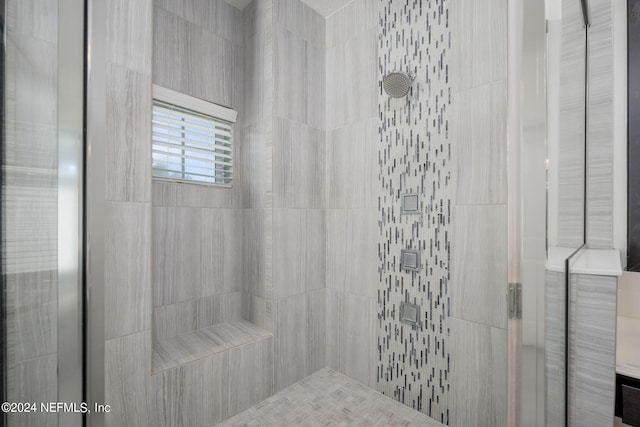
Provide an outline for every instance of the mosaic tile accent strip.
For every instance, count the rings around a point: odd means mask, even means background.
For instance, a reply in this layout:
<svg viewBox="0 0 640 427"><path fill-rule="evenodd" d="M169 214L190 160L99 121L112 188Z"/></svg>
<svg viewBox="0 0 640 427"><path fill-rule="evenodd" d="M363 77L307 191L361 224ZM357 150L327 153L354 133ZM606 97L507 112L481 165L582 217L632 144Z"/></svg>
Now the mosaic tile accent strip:
<svg viewBox="0 0 640 427"><path fill-rule="evenodd" d="M449 11L449 0L381 0L379 35L379 176L379 262L378 317L376 390L445 424L450 423L448 406L450 361L447 320L450 314L449 280L450 275L451 197L451 149L449 127L451 92L449 77L449 58L451 54L451 37ZM392 71L408 72L414 79L407 100L391 100L382 89L382 77ZM401 251L405 249L421 250L422 269L415 272L401 270ZM421 306L418 326L399 322L401 301ZM407 193L420 193L420 215L401 215L401 196Z"/></svg>
<svg viewBox="0 0 640 427"><path fill-rule="evenodd" d="M346 376L329 369L325 368L286 388L280 392L222 423L219 427L300 426L401 426L441 427L441 424L384 396L372 389Z"/></svg>

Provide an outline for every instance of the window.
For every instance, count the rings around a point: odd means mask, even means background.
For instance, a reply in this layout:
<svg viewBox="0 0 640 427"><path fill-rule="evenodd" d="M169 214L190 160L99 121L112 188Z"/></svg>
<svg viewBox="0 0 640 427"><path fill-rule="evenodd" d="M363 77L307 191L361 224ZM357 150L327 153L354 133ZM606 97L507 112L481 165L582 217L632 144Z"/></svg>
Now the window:
<svg viewBox="0 0 640 427"><path fill-rule="evenodd" d="M154 86L152 129L152 169L154 179L167 181L205 184L231 187L233 178L233 124L236 120L237 114L234 110L158 86Z"/></svg>

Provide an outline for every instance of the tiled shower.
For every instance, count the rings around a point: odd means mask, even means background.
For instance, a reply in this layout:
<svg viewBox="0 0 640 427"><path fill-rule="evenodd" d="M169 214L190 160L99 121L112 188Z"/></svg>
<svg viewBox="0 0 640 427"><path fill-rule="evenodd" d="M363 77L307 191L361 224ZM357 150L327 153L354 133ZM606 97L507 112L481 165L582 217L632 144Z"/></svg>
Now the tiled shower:
<svg viewBox="0 0 640 427"><path fill-rule="evenodd" d="M329 13L330 3L307 0L110 0L87 3L86 114L84 125L92 148L85 155L86 275L84 400L110 404L110 412L85 415L88 425L155 426L255 425L313 425L300 408L316 405L318 414L332 416L326 401L340 401L343 418L330 419L335 423L375 425L362 411L413 425L488 426L520 425L508 422L510 394L518 380L508 376L511 360L507 296L510 257L509 126L511 118L509 46L511 0L344 0ZM7 214L21 232L5 242L22 241L32 250L48 235L41 259L9 261L7 306L6 401L61 401L55 368L60 358L57 251L65 237L55 228L56 206L62 201L55 179L33 180L32 167L45 175L59 172L58 147L48 133L56 134L59 84L58 15L71 0L6 1L7 55L17 58L5 72L6 114L14 127L5 130L12 167L3 180L30 189ZM152 104L157 86L237 111L233 128L233 186L200 185L154 178ZM406 72L412 81L407 97L391 98L383 88L384 77L394 71ZM12 414L7 414L8 425L63 426L55 414ZM42 229L28 228L37 219L20 214L36 203L32 216L51 219ZM416 251L417 265L407 269L405 251ZM43 164L30 164L36 150L43 152ZM18 116L26 111L38 111L29 120Z"/></svg>

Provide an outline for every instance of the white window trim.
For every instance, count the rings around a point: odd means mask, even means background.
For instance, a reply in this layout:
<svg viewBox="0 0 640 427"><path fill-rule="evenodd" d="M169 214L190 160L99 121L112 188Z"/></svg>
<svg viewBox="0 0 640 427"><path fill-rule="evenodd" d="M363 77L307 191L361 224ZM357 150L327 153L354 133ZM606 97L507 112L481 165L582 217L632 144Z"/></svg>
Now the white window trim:
<svg viewBox="0 0 640 427"><path fill-rule="evenodd" d="M235 124L237 120L237 111L230 108L225 107L166 88L153 84L153 98L157 100L172 104L218 118Z"/></svg>

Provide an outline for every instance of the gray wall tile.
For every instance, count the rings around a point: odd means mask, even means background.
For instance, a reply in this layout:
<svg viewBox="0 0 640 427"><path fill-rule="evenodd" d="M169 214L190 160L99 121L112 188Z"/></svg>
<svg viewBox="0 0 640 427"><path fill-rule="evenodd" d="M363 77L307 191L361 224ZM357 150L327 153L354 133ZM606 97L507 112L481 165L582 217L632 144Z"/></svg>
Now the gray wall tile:
<svg viewBox="0 0 640 427"><path fill-rule="evenodd" d="M200 291L200 296L207 296L241 290L242 271L243 263L242 254L243 230L242 211L230 209L202 209L201 260L201 275L202 285Z"/></svg>
<svg viewBox="0 0 640 427"><path fill-rule="evenodd" d="M324 207L324 175L325 161L324 132L290 120L276 118L274 122L273 157L273 179L274 207L301 208L319 208Z"/></svg>
<svg viewBox="0 0 640 427"><path fill-rule="evenodd" d="M173 303L197 298L200 294L201 276L200 264L201 260L201 248L199 243L201 236L201 214L200 209L190 208L175 208L153 207L153 250L152 254L153 270L153 296L154 306Z"/></svg>
<svg viewBox="0 0 640 427"><path fill-rule="evenodd" d="M156 84L218 104L238 109L241 105L243 95L241 82L243 77L242 66L243 51L242 45L229 41L228 31L240 31L242 20L227 3L215 6L231 13L224 16L211 15L208 26L191 22L175 14L158 7L154 8L154 46L153 79ZM212 25L226 35L224 37L211 30ZM212 24L211 19L216 19L216 23Z"/></svg>
<svg viewBox="0 0 640 427"><path fill-rule="evenodd" d="M152 44L152 33L147 30L151 28L153 21L153 0L144 0L132 2L125 0L107 0L107 61L139 72L146 73L151 72Z"/></svg>
<svg viewBox="0 0 640 427"><path fill-rule="evenodd" d="M327 71L327 97L326 101L327 111L327 131L367 118L376 117L377 113L377 91L378 86L377 65L377 29L373 28L359 33L357 37L349 39L344 43L327 49L326 67Z"/></svg>
<svg viewBox="0 0 640 427"><path fill-rule="evenodd" d="M273 323L273 304L272 300L260 297L247 293L243 293L241 302L242 304L242 318L247 320L264 329L273 332L274 328Z"/></svg>
<svg viewBox="0 0 640 427"><path fill-rule="evenodd" d="M460 114L454 119L453 131L457 157L456 184L457 194L456 199L457 205L480 204L501 204L507 201L507 165L506 161L507 117L505 113L507 106L506 85L504 81L498 82L463 91L453 99Z"/></svg>
<svg viewBox="0 0 640 427"><path fill-rule="evenodd" d="M309 352L307 346L308 330L306 326L308 315L306 294L299 294L276 302L275 331L275 391L278 391L304 378L308 373Z"/></svg>
<svg viewBox="0 0 640 427"><path fill-rule="evenodd" d="M379 138L375 119L369 118L328 132L326 140L326 198L327 208L348 208L377 207L377 192L378 156L376 144Z"/></svg>
<svg viewBox="0 0 640 427"><path fill-rule="evenodd" d="M279 299L304 293L306 288L306 243L307 239L306 228L307 223L305 210L301 209L274 209L273 231L273 262L274 298Z"/></svg>
<svg viewBox="0 0 640 427"><path fill-rule="evenodd" d="M265 264L266 260L265 243L267 236L265 230L265 210L261 209L246 209L242 211L243 224L243 230L242 281L243 291L259 297L266 297L270 298L272 294L267 294L265 286Z"/></svg>
<svg viewBox="0 0 640 427"><path fill-rule="evenodd" d="M107 229L105 247L105 334L108 339L148 330L151 326L151 208L149 204L110 202L106 204L105 223Z"/></svg>
<svg viewBox="0 0 640 427"><path fill-rule="evenodd" d="M586 203L587 243L591 248L613 248L613 105L613 60L612 1L596 0L589 3L592 22L589 39L589 114L587 128L587 199Z"/></svg>
<svg viewBox="0 0 640 427"><path fill-rule="evenodd" d="M308 351L308 357L307 376L327 366L327 359L326 336L327 332L326 327L327 323L326 318L326 301L327 297L325 288L306 293L307 315L307 320L306 324L307 330L307 340L306 344Z"/></svg>
<svg viewBox="0 0 640 427"><path fill-rule="evenodd" d="M302 123L306 123L306 42L284 28L274 27L274 112L276 116Z"/></svg>
<svg viewBox="0 0 640 427"><path fill-rule="evenodd" d="M326 287L361 296L376 298L379 284L377 247L378 213L377 209L369 209L351 209L345 210L327 209L327 260Z"/></svg>
<svg viewBox="0 0 640 427"><path fill-rule="evenodd" d="M325 261L326 257L325 248L326 222L323 210L285 209L274 209L273 256L274 298L278 299L325 287Z"/></svg>
<svg viewBox="0 0 640 427"><path fill-rule="evenodd" d="M454 227L452 247L451 315L457 318L506 329L506 294L508 282L507 273L507 207L503 205L499 206L486 205L484 206L459 206L455 208L453 221Z"/></svg>
<svg viewBox="0 0 640 427"><path fill-rule="evenodd" d="M105 414L105 425L116 427L127 425L161 425L157 413L163 413L162 400L156 399L153 393L154 389L151 374L150 357L140 357L144 355L151 355L151 339L148 331L110 340L105 341L105 401L110 403L112 410Z"/></svg>
<svg viewBox="0 0 640 427"><path fill-rule="evenodd" d="M372 386L374 382L374 368L372 364L375 356L375 311L376 305L374 300L345 293L344 298L341 328L339 362L341 370L348 376L368 386Z"/></svg>
<svg viewBox="0 0 640 427"><path fill-rule="evenodd" d="M348 3L341 9L330 15L326 19L326 31L327 47L332 47L341 44L354 37L357 37L367 30L374 28L378 25L380 4L369 0L355 0Z"/></svg>
<svg viewBox="0 0 640 427"><path fill-rule="evenodd" d="M277 301L276 306L275 331L275 388L276 392L300 380L326 365L325 334L326 329L325 318L326 314L325 301L326 297L324 289L294 296Z"/></svg>
<svg viewBox="0 0 640 427"><path fill-rule="evenodd" d="M150 154L151 134L151 76L149 72L139 73L117 65L109 64L107 70L107 85L106 92L107 96L106 159L106 169L108 177L106 181L106 199L117 201L149 202L151 189L151 158Z"/></svg>
<svg viewBox="0 0 640 427"><path fill-rule="evenodd" d="M507 335L506 330L493 328L472 322L450 318L451 360L451 385L453 392L450 396L450 425L463 427L474 426L506 426L507 398Z"/></svg>
<svg viewBox="0 0 640 427"><path fill-rule="evenodd" d="M223 352L164 372L157 376L153 377L156 397L163 402L159 409L164 408L162 416L164 424L168 426L183 425L206 425L212 423L216 423L228 418L229 362L229 352Z"/></svg>
<svg viewBox="0 0 640 427"><path fill-rule="evenodd" d="M273 394L273 363L274 359L273 348L273 338L268 338L243 346L232 349L229 354L229 417L236 414L263 400Z"/></svg>
<svg viewBox="0 0 640 427"><path fill-rule="evenodd" d="M507 73L507 2L503 0L484 0L471 4L451 3L452 33L456 35L455 52L451 68L452 76L452 92L456 92L499 80L506 81Z"/></svg>

